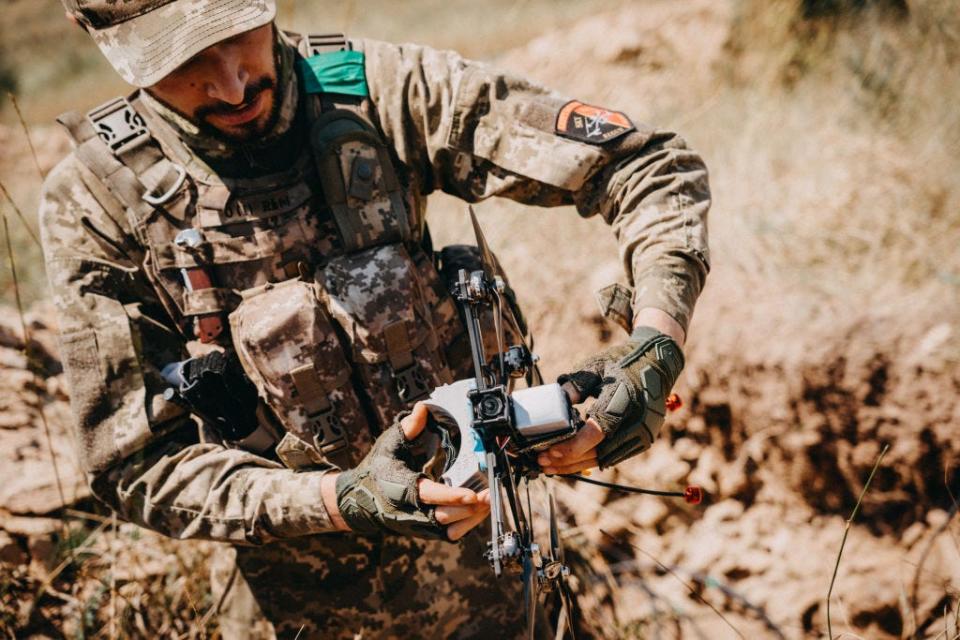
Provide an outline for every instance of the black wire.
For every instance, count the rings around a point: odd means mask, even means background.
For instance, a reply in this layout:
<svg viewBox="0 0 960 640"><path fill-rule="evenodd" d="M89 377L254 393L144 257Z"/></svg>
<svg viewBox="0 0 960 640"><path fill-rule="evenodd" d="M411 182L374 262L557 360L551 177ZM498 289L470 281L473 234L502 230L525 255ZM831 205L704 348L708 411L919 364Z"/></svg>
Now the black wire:
<svg viewBox="0 0 960 640"><path fill-rule="evenodd" d="M578 474L566 474L560 476L565 478L596 485L625 492L671 497L684 497L684 492L668 491L663 491L633 487L591 479Z"/></svg>

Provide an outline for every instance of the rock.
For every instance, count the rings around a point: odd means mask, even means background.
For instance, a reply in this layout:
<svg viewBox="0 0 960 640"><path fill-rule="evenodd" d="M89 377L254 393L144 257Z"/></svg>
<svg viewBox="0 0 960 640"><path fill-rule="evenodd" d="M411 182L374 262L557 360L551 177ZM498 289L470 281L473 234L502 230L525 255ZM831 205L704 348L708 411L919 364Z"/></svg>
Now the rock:
<svg viewBox="0 0 960 640"><path fill-rule="evenodd" d="M38 380L33 373L25 369L5 369L3 373L2 385L5 390L24 391L36 389Z"/></svg>
<svg viewBox="0 0 960 640"><path fill-rule="evenodd" d="M742 462L738 462L726 465L722 467L718 475L718 485L720 496L734 496L742 494L748 485L749 481Z"/></svg>
<svg viewBox="0 0 960 640"><path fill-rule="evenodd" d="M49 377L46 380L47 393L58 400L69 400L69 389L64 374L61 374Z"/></svg>
<svg viewBox="0 0 960 640"><path fill-rule="evenodd" d="M36 575L43 576L47 575L59 562L57 551L58 547L55 541L50 536L33 536L28 538L27 544L30 557L30 571Z"/></svg>
<svg viewBox="0 0 960 640"><path fill-rule="evenodd" d="M921 539L928 528L922 522L914 522L903 534L901 540L905 547L909 548L913 547L915 543Z"/></svg>
<svg viewBox="0 0 960 640"><path fill-rule="evenodd" d="M34 460L20 463L17 475L7 478L0 488L0 508L17 515L45 515L89 497L90 493L84 478L70 466L60 465L59 471L61 475L59 488L52 465L49 461ZM60 496L60 486L64 493L64 501Z"/></svg>
<svg viewBox="0 0 960 640"><path fill-rule="evenodd" d="M0 369L26 370L27 366L27 359L22 350L18 349L0 347ZM4 382L6 387L6 380Z"/></svg>
<svg viewBox="0 0 960 640"><path fill-rule="evenodd" d="M50 303L43 303L40 307L27 313L26 320L30 339L29 358L38 370L48 374L56 374L62 370L59 360L59 347L55 322L55 313ZM11 368L26 369L27 358L24 350L23 331L18 312L14 309L0 305L0 363ZM9 353L16 354L17 360L11 361Z"/></svg>
<svg viewBox="0 0 960 640"><path fill-rule="evenodd" d="M931 509L927 515L926 520L930 527L935 529L944 525L947 521L949 517L947 512L941 509Z"/></svg>
<svg viewBox="0 0 960 640"><path fill-rule="evenodd" d="M19 544L9 533L0 530L0 563L14 565L21 565L26 563L28 559L26 552Z"/></svg>
<svg viewBox="0 0 960 640"><path fill-rule="evenodd" d="M740 518L744 512L744 508L743 504L735 500L728 499L711 506L704 512L704 522L717 524L727 521L734 521Z"/></svg>
<svg viewBox="0 0 960 640"><path fill-rule="evenodd" d="M718 488L717 477L723 466L723 458L721 453L715 448L707 448L703 453L698 460L695 468L690 474L687 479L691 484L699 484L707 493L714 494L718 494Z"/></svg>
<svg viewBox="0 0 960 640"><path fill-rule="evenodd" d="M0 415L0 429L8 429L12 430L31 426L32 421L32 417L30 413L26 411L21 410L19 411L3 411Z"/></svg>
<svg viewBox="0 0 960 640"><path fill-rule="evenodd" d="M0 305L0 346L19 350L23 350L23 334L20 319L16 310L6 306Z"/></svg>
<svg viewBox="0 0 960 640"><path fill-rule="evenodd" d="M53 518L37 517L27 517L17 516L7 513L0 513L0 529L15 535L26 537L31 536L45 536L53 534L61 530L62 526L61 521Z"/></svg>
<svg viewBox="0 0 960 640"><path fill-rule="evenodd" d="M683 460L688 462L692 462L698 459L703 450L702 446L691 438L679 438L673 445L674 452Z"/></svg>
<svg viewBox="0 0 960 640"><path fill-rule="evenodd" d="M670 510L662 499L651 496L637 496L637 499L633 501L633 519L636 524L642 528L647 529L654 529L669 515Z"/></svg>

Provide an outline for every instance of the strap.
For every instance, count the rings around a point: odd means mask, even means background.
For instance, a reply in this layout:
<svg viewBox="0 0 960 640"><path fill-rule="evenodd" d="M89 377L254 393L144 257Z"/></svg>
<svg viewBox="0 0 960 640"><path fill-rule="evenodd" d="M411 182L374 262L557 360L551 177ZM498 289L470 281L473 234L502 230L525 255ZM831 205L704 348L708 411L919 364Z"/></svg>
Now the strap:
<svg viewBox="0 0 960 640"><path fill-rule="evenodd" d="M199 316L211 314L220 314L234 309L238 305L239 295L234 290L225 288L212 287L207 288L184 291L184 303L183 316Z"/></svg>
<svg viewBox="0 0 960 640"><path fill-rule="evenodd" d="M413 362L412 353L413 349L410 343L406 322L401 320L387 325L384 329L384 337L389 361L392 368L395 372L410 366Z"/></svg>
<svg viewBox="0 0 960 640"><path fill-rule="evenodd" d="M308 58L323 53L352 50L352 45L342 33L333 33L331 34L309 34L300 37L298 44L298 50L304 58Z"/></svg>
<svg viewBox="0 0 960 640"><path fill-rule="evenodd" d="M295 369L290 372L293 383L307 416L312 422L316 431L315 446L322 453L328 456L344 448L346 444L343 430L330 397L334 390L348 383L351 375L349 369L344 369L333 382L324 384L314 366L308 363Z"/></svg>
<svg viewBox="0 0 960 640"><path fill-rule="evenodd" d="M201 228L221 226L224 222L223 215L231 196L229 188L225 184L216 182L211 184L198 183L197 218Z"/></svg>
<svg viewBox="0 0 960 640"><path fill-rule="evenodd" d="M596 291L596 297L602 316L612 321L629 333L633 330L632 290L619 283L614 283Z"/></svg>
<svg viewBox="0 0 960 640"><path fill-rule="evenodd" d="M159 270L189 268L206 266L211 262L218 264L228 264L254 261L280 254L294 242L289 235L278 229L265 229L255 231L252 236L240 236L225 238L206 238L203 252L185 250L174 242L158 244L154 248L153 255L156 266Z"/></svg>
<svg viewBox="0 0 960 640"><path fill-rule="evenodd" d="M311 126L311 140L318 174L326 201L331 210L346 252L351 253L373 246L395 242L408 242L411 235L403 193L388 149L381 135L357 107L347 107L339 103L339 96L324 94L324 97L337 101L336 108L325 112ZM384 205L363 207L368 218L363 219L355 208L351 208L347 198L365 194L366 189L355 182L373 179L377 165L379 167L383 188L389 202L389 209ZM376 162L355 162L349 167L343 168L340 147L351 142L359 142L376 150Z"/></svg>
<svg viewBox="0 0 960 640"><path fill-rule="evenodd" d="M350 381L350 369L345 369L339 373L335 379L327 383L323 381L313 364L308 363L289 371L298 396L309 416L329 410L333 407L329 395Z"/></svg>
<svg viewBox="0 0 960 640"><path fill-rule="evenodd" d="M76 156L126 209L132 227L140 240L146 244L142 229L143 223L159 206L172 215L182 218L186 208L182 197L188 190L183 188L187 175L184 168L168 159L151 134L142 115L135 109L127 98L117 97L92 110L83 116L76 112L69 112L59 117L58 121L65 126L77 145Z"/></svg>

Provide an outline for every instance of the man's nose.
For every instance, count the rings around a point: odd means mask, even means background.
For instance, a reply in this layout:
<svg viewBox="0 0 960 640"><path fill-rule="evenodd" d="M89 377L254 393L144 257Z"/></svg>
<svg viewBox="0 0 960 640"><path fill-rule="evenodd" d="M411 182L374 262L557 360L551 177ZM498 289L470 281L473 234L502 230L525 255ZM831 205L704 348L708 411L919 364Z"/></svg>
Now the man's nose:
<svg viewBox="0 0 960 640"><path fill-rule="evenodd" d="M246 87L249 79L249 75L240 62L238 57L216 53L211 56L205 88L208 97L233 105L240 105L243 101Z"/></svg>

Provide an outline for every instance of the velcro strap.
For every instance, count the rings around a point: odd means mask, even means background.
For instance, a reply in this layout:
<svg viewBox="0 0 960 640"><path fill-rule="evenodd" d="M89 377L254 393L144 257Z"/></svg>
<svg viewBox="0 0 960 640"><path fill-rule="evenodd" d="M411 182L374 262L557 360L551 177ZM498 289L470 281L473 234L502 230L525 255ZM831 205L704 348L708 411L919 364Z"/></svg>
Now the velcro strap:
<svg viewBox="0 0 960 640"><path fill-rule="evenodd" d="M211 227L223 225L223 215L231 195L229 188L225 184L201 185L197 206L197 211L200 227Z"/></svg>
<svg viewBox="0 0 960 640"><path fill-rule="evenodd" d="M293 240L273 229L254 231L253 236L239 236L227 238L207 238L205 245L207 251L191 252L185 250L173 243L167 243L156 246L155 257L157 267L162 270L188 268L200 266L207 266L211 263L218 264L230 264L258 260L280 254L286 249L285 242L293 243Z"/></svg>
<svg viewBox="0 0 960 640"><path fill-rule="evenodd" d="M184 291L184 306L183 315L187 317L221 313L229 311L236 307L239 297L233 289L210 287L212 288L197 289L190 291Z"/></svg>
<svg viewBox="0 0 960 640"><path fill-rule="evenodd" d="M290 371L291 376L299 398L309 414L327 410L330 406L327 392L318 373L312 364L306 364Z"/></svg>
<svg viewBox="0 0 960 640"><path fill-rule="evenodd" d="M384 338L387 350L388 358L391 366L395 372L410 366L413 362L413 358L412 354L413 348L410 343L406 321L399 321L387 325L384 329Z"/></svg>
<svg viewBox="0 0 960 640"><path fill-rule="evenodd" d="M325 384L315 367L311 364L306 364L289 371L298 396L309 416L331 409L329 396L331 392L347 383L350 377L350 371L346 369L339 373L335 379Z"/></svg>
<svg viewBox="0 0 960 640"><path fill-rule="evenodd" d="M632 290L620 283L614 283L596 291L596 297L602 316L614 322L629 333L633 330Z"/></svg>

